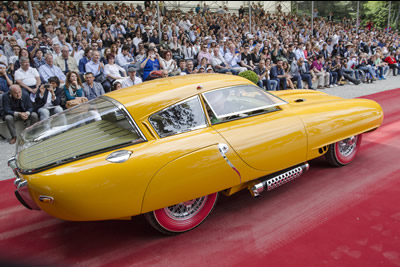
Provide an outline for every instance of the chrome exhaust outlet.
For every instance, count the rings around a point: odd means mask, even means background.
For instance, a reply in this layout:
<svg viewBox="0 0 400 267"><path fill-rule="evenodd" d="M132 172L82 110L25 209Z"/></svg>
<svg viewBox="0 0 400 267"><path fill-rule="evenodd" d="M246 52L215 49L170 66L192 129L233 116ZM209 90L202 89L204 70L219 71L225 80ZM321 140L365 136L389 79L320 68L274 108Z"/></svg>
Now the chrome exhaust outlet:
<svg viewBox="0 0 400 267"><path fill-rule="evenodd" d="M308 163L304 163L304 164L298 166L292 169L290 169L278 175L271 177L273 178L267 177L267 179L262 182L256 184L249 188L251 193L253 197L258 197L266 188L268 192L297 178L301 176L303 174L309 169L309 165Z"/></svg>

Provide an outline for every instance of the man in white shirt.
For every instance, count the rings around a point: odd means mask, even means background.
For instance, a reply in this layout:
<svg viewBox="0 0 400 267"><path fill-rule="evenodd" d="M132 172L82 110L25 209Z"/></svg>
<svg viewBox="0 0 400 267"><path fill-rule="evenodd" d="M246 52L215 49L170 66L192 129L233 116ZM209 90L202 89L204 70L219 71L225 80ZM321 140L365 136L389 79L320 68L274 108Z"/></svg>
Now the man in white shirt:
<svg viewBox="0 0 400 267"><path fill-rule="evenodd" d="M132 67L128 68L128 73L129 77L125 79L122 83L122 88L128 87L137 84L142 83L142 79L136 76L136 69Z"/></svg>
<svg viewBox="0 0 400 267"><path fill-rule="evenodd" d="M217 73L223 73L232 72L232 74L237 75L238 73L239 72L231 68L231 66L227 63L222 55L220 55L220 49L217 47L216 46L213 50L214 53L213 54L211 61L211 63L213 67Z"/></svg>
<svg viewBox="0 0 400 267"><path fill-rule="evenodd" d="M18 84L19 84L21 88L30 94L32 102L34 102L35 96L36 93L41 83L40 76L38 72L35 68L30 67L29 59L26 57L21 57L20 60L21 64L21 68L18 69L15 73L15 79L17 83Z"/></svg>
<svg viewBox="0 0 400 267"><path fill-rule="evenodd" d="M248 69L244 67L240 67L239 63L241 59L240 57L240 53L236 53L234 44L230 44L229 46L229 50L225 55L225 59L228 64L232 67L232 69L239 71L239 73L243 72L247 70Z"/></svg>

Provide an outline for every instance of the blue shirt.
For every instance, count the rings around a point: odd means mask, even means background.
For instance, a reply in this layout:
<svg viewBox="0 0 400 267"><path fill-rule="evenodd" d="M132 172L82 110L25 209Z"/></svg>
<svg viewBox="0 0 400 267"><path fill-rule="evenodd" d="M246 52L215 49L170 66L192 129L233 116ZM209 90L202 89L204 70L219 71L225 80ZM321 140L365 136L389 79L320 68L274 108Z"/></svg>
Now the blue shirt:
<svg viewBox="0 0 400 267"><path fill-rule="evenodd" d="M143 70L143 81L145 81L149 75L151 71L158 70L160 70L160 63L159 63L158 59L154 59L154 61L153 61L150 59L149 59L146 64ZM146 58L141 62L143 63L146 59Z"/></svg>
<svg viewBox="0 0 400 267"><path fill-rule="evenodd" d="M54 65L51 66L51 67L47 64L43 65L39 68L39 73L43 81L48 82L48 79L51 77L55 76L59 78L61 82L62 81L66 81L66 77L60 68Z"/></svg>
<svg viewBox="0 0 400 267"><path fill-rule="evenodd" d="M86 57L84 57L80 59L79 62L79 72L82 73L86 73L86 70L85 66L90 60Z"/></svg>
<svg viewBox="0 0 400 267"><path fill-rule="evenodd" d="M0 91L3 91L5 93L9 91L9 87L6 79L4 78L6 77L1 76L0 79ZM8 76L11 81L13 80L13 79L9 74Z"/></svg>

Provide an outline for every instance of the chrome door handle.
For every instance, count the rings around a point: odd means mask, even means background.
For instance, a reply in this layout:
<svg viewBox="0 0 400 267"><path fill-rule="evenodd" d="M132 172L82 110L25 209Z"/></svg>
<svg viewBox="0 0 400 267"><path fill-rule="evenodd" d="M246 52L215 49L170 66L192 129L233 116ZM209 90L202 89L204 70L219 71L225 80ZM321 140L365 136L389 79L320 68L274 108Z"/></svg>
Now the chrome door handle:
<svg viewBox="0 0 400 267"><path fill-rule="evenodd" d="M106 160L113 163L122 163L128 160L133 152L128 150L119 150L121 151L116 151L112 153L108 156L107 156Z"/></svg>

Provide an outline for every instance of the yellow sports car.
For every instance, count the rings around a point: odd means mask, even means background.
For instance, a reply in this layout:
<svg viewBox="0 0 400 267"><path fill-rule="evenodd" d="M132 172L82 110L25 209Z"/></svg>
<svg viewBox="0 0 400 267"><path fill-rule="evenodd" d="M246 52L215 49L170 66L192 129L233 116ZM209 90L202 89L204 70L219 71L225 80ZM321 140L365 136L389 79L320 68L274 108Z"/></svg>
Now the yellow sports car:
<svg viewBox="0 0 400 267"><path fill-rule="evenodd" d="M311 90L289 90L274 92L266 92L247 80L238 76L214 74L198 74L159 79L116 91L65 111L26 129L17 140L17 155L8 161L15 174L16 196L23 205L30 209L42 210L53 216L66 220L78 221L120 219L129 219L135 215L144 214L152 226L166 234L182 233L198 226L209 214L216 203L219 192L228 196L247 188L254 197L298 177L309 168L307 161L323 155L335 166L345 166L353 160L360 146L361 134L377 129L382 122L383 114L381 107L375 101L360 99L346 99Z"/></svg>

